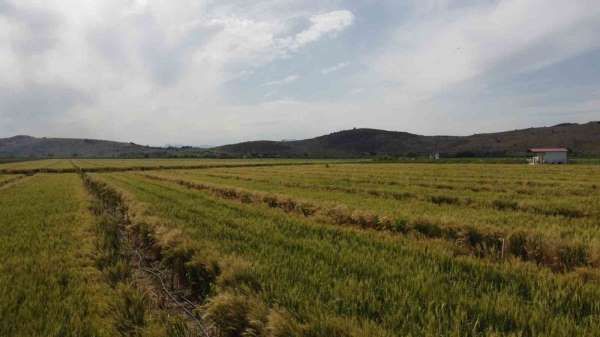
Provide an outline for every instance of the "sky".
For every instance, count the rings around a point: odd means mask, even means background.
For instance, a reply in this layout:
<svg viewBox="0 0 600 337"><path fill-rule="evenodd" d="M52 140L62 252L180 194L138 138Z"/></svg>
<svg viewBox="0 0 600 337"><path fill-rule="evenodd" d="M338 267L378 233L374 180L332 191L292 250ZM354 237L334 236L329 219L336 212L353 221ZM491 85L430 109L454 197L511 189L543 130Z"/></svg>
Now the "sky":
<svg viewBox="0 0 600 337"><path fill-rule="evenodd" d="M0 0L0 138L23 134L36 136L110 139L152 145L217 145L250 140L304 139L358 126L426 134L463 135L600 119L600 0L257 0Z"/></svg>

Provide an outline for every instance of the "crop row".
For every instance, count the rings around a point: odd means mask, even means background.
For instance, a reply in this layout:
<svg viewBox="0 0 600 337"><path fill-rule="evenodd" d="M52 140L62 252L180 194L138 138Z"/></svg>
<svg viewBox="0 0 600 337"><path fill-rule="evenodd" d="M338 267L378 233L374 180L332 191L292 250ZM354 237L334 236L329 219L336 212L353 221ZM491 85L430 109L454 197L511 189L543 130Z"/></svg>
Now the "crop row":
<svg viewBox="0 0 600 337"><path fill-rule="evenodd" d="M139 286L139 280L129 262L129 255L119 229L118 212L110 212L88 194L80 178L74 174L47 175L41 174L30 178L17 185L6 186L0 195L0 257L0 336L28 337L33 336L120 336L159 337L163 336L184 337L185 321L160 308L147 289Z"/></svg>
<svg viewBox="0 0 600 337"><path fill-rule="evenodd" d="M342 225L355 225L365 228L395 232L404 234L415 233L431 238L441 238L452 241L476 256L503 259L510 257L516 257L526 261L531 261L556 271L570 271L577 267L587 266L593 268L600 267L600 257L593 255L589 248L580 243L573 243L566 240L560 241L546 239L541 233L523 230L519 230L507 233L487 228L478 228L473 226L447 225L424 218L420 218L409 221L402 219L394 219L363 210L353 210L346 206L342 205L332 208L305 201L296 200L283 195L268 194L236 188L223 187L218 185L194 182L182 179L171 179L154 175L146 174L145 177L157 180L170 181L189 188L208 191L222 198L236 200L244 203L265 204L272 208L277 208L289 213L296 213L307 217L312 216L323 219L327 222Z"/></svg>
<svg viewBox="0 0 600 337"><path fill-rule="evenodd" d="M545 208L534 205L529 205L512 200L505 200L508 198L488 200L482 197L483 201L468 197L459 197L435 194L431 192L427 193L423 193L392 190L387 190L353 187L346 187L329 183L322 185L312 184L304 182L290 182L291 179L283 180L264 179L249 177L231 175L211 174L206 174L207 177L219 178L229 180L238 180L279 185L290 188L297 188L313 190L318 189L328 191L337 191L354 194L362 194L370 196L399 200L412 199L430 202L434 204L444 204L473 207L488 208L492 208L504 211L519 211L552 216L561 216L569 218L578 218L585 217L586 213L579 209L560 206L549 208ZM448 189L445 185L415 184L419 187L435 187L436 191L440 189Z"/></svg>
<svg viewBox="0 0 600 337"><path fill-rule="evenodd" d="M134 246L140 259L140 265L149 265L160 266L162 276L167 280L169 292L179 294L180 301L192 305L192 309L187 312L199 321L200 327L196 333L211 336L243 336L247 335L260 336L294 336L302 327L282 309L271 307L253 295L252 291L259 289L260 285L249 269L250 263L241 259L217 255L212 250L190 241L180 230L170 228L140 216L136 209L128 206L131 202L121 193L100 181L85 176L85 182L88 187L102 202L103 208L113 214L119 214L127 240ZM189 326L185 330L189 332Z"/></svg>
<svg viewBox="0 0 600 337"><path fill-rule="evenodd" d="M315 164L320 163L345 162L340 160L324 160L302 159L213 159L76 159L72 161L81 168L98 167L111 167L116 168L121 167L169 167L173 166L180 167L195 167L203 165L211 165L224 166L229 165L266 164L289 164L306 163L310 162Z"/></svg>
<svg viewBox="0 0 600 337"><path fill-rule="evenodd" d="M369 173L374 165L332 165L328 169L318 166L302 169L290 168L289 170L271 169L226 169L207 171L206 174L225 179L238 179L259 181L273 183L297 184L301 186L314 186L337 187L351 189L374 190L385 192L411 192L415 195L438 193L452 194L466 196L472 199L508 198L552 201L568 199L581 200L600 194L597 181L593 183L581 183L571 182L553 183L537 176L532 176L526 182L520 183L506 181L482 182L476 178L465 175L460 182L453 181L453 177L439 176L434 179L418 177L408 178L404 176L374 177ZM577 179L576 170L573 174L573 179ZM420 171L426 171L427 167L423 167ZM600 170L595 175L600 178ZM398 167L401 173L405 168ZM331 169L335 173L328 173ZM447 169L452 170L452 166Z"/></svg>
<svg viewBox="0 0 600 337"><path fill-rule="evenodd" d="M464 182L482 184L503 184L526 185L539 187L565 183L569 185L587 183L592 184L597 183L597 179L593 179L600 169L598 166L564 166L559 168L546 166L542 167L534 167L523 165L429 165L421 164L417 165L403 164L387 165L363 163L363 165L345 164L291 169L289 173L293 176L302 173L310 177L319 177L345 179L351 181L365 179L379 181L384 184L393 184L417 180L429 182ZM263 170L267 175L270 170ZM273 173L277 174L277 169Z"/></svg>
<svg viewBox="0 0 600 337"><path fill-rule="evenodd" d="M97 227L100 240L101 253L97 261L98 268L103 271L112 287L119 290L120 297L115 306L117 310L115 316L119 333L124 336L209 336L203 326L199 324L194 314L189 307L195 305L184 296L174 293L182 289L179 270L180 266L174 267L177 252L164 247L154 240L153 233L147 226L131 223L128 212L128 208L120 194L105 185L82 174L84 184L96 201L92 211L102 220ZM163 261L168 268L163 268Z"/></svg>
<svg viewBox="0 0 600 337"><path fill-rule="evenodd" d="M219 285L209 292L208 300L219 298L218 315L229 319L213 323L239 333L254 329L253 322L261 326L273 324L261 319L253 320L252 312L268 312L274 308L285 312L296 336L395 336L403 335L474 336L488 335L555 336L570 335L593 336L598 327L600 289L596 282L585 283L571 275L556 274L513 259L500 263L491 263L485 259L458 255L442 241L422 241L388 233L322 223L314 216L292 216L268 205L279 201L270 199L245 203L218 195L214 191L190 189L175 182L151 179L145 176L123 173L93 176L125 195L134 223L146 223L156 230L154 240L165 241L172 236L192 247L194 252L202 252L197 258L203 260L210 256L219 261L230 259L245 261L244 273L235 280L249 280L247 285L220 298ZM201 305L198 311L205 317L211 317ZM189 266L196 255L192 253L189 261L178 265ZM255 309L262 302L269 310ZM265 330L255 334L265 336Z"/></svg>
<svg viewBox="0 0 600 337"><path fill-rule="evenodd" d="M208 183L226 187L243 189L262 193L275 194L312 203L327 208L334 208L341 205L391 219L400 219L407 222L425 219L444 227L476 227L506 233L523 230L543 233L546 238L582 242L591 247L598 247L600 243L600 232L598 226L598 207L600 199L597 194L581 198L569 198L558 201L538 198L513 199L499 197L495 195L482 195L477 198L467 194L438 193L426 193L421 189L375 190L368 190L350 185L303 184L301 178L291 173L288 182L275 178L271 181L254 181L216 178L212 175L220 170L161 172L153 172L152 175L201 183ZM249 169L248 171L262 171Z"/></svg>
<svg viewBox="0 0 600 337"><path fill-rule="evenodd" d="M184 168L215 167L231 166L233 167L257 164L262 165L271 165L286 164L290 165L310 163L312 164L325 163L342 163L351 161L333 160L291 159L229 159L225 160L205 159L44 159L40 160L21 161L4 163L0 163L0 171L6 172L39 170L44 169L50 170L50 173L61 173L61 170L68 170L65 172L72 172L74 166L84 170L105 168L118 169L170 168ZM352 162L359 162L356 159Z"/></svg>
<svg viewBox="0 0 600 337"><path fill-rule="evenodd" d="M78 173L83 172L92 173L138 171L161 170L201 169L206 169L228 167L260 167L283 166L292 166L315 165L315 163L309 161L307 162L241 162L217 163L213 164L209 163L203 163L199 160L197 165L190 164L182 165L159 165L137 166L133 165L121 166L80 166L78 162L61 162L51 165L36 165L36 167L12 168L0 168L0 174L25 174L48 173L60 174L61 173Z"/></svg>
<svg viewBox="0 0 600 337"><path fill-rule="evenodd" d="M94 267L95 259L94 220L87 210L89 200L78 177L74 175L51 176L39 175L17 185L12 185L0 192L0 255L2 259L0 266L0 336L112 336L117 333L112 328L112 318L108 308L113 291L103 282L102 274Z"/></svg>
<svg viewBox="0 0 600 337"><path fill-rule="evenodd" d="M597 192L599 187L597 179L589 179L600 174L596 166L587 171L577 170L570 167L570 179L560 180L554 175L548 176L539 171L524 171L519 167L507 167L504 175L499 173L485 176L480 175L488 169L478 166L476 170L470 167L462 167L444 166L446 171L433 170L440 165L420 166L398 165L394 166L394 170L384 169L383 165L330 165L328 166L315 166L308 168L291 168L285 171L275 169L249 170L228 169L220 170L219 174L237 177L244 177L291 180L295 182L299 181L307 183L343 185L384 188L403 188L417 186L427 188L460 192L465 191L539 195L550 194L554 196L582 195Z"/></svg>

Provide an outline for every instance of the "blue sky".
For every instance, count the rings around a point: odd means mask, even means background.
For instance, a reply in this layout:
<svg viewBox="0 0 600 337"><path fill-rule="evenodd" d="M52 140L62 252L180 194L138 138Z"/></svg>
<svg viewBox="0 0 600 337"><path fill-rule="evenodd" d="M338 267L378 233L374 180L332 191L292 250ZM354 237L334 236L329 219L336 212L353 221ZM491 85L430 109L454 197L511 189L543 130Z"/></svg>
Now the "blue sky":
<svg viewBox="0 0 600 337"><path fill-rule="evenodd" d="M156 145L171 144L219 144L258 139L300 139L354 127L368 127L428 134L468 134L600 119L600 2L591 0L514 0L492 1L410 0L315 1L267 0L263 1L163 0L46 0L0 0L0 137L18 135L104 138Z"/></svg>

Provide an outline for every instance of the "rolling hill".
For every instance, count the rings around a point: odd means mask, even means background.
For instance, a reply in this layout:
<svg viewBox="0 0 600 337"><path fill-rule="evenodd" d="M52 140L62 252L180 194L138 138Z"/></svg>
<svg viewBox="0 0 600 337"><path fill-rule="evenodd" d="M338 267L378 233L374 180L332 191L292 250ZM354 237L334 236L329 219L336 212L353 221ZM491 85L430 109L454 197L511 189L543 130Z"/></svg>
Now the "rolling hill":
<svg viewBox="0 0 600 337"><path fill-rule="evenodd" d="M583 124L568 123L547 127L532 128L494 133L477 134L468 136L425 136L403 132L361 128L341 131L310 139L290 141L253 141L227 145L208 149L189 147L152 147L135 144L102 140L59 138L38 138L27 136L18 136L0 139L0 158L21 157L159 157L182 156L223 157L320 157L343 158L377 156L407 156L426 155L437 152L449 156L518 156L526 154L529 147L568 147L574 155L600 155L600 122L590 122Z"/></svg>
<svg viewBox="0 0 600 337"><path fill-rule="evenodd" d="M102 140L84 139L58 138L38 138L20 135L15 137L0 139L0 157L33 157L37 158L44 157L109 157L142 156L146 155L151 156L165 154L166 148L151 147L135 144Z"/></svg>
<svg viewBox="0 0 600 337"><path fill-rule="evenodd" d="M235 156L263 156L356 157L379 155L403 156L410 155L425 155L436 152L443 154L455 156L502 156L525 155L530 147L568 147L573 154L586 155L600 155L600 122L590 122L585 124L566 123L548 127L532 128L495 133L477 134L469 136L425 136L402 132L368 129L355 129L342 131L310 139L293 141L254 141L222 146L211 150Z"/></svg>

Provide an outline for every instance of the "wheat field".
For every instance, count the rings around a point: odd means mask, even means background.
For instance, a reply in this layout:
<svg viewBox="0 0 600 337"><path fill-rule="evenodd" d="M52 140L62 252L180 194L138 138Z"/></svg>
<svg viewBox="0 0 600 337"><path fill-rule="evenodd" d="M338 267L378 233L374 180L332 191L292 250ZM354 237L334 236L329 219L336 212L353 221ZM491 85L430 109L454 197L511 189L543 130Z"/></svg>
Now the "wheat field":
<svg viewBox="0 0 600 337"><path fill-rule="evenodd" d="M284 160L132 160L54 159L41 161L0 164L0 251L4 260L0 266L0 335L16 336L596 336L600 330L600 165L531 166L514 164L435 164Z"/></svg>

